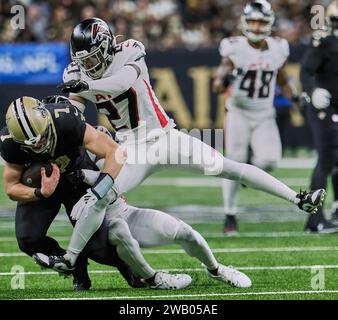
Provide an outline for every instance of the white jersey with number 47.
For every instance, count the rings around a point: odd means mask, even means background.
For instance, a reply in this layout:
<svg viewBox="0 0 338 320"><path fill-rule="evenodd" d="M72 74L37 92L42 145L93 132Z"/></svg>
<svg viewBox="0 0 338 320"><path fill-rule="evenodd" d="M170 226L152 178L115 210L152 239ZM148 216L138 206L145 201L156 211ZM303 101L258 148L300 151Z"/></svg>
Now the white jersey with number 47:
<svg viewBox="0 0 338 320"><path fill-rule="evenodd" d="M241 36L222 39L219 50L221 56L229 58L232 62L237 70L237 75L232 87L228 104L229 109L237 107L241 109L262 111L266 109L272 112L277 72L285 63L289 55L289 47L288 42L284 39L276 37L269 37L266 39L267 43L267 48L263 50L253 48L249 43L246 37Z"/></svg>
<svg viewBox="0 0 338 320"><path fill-rule="evenodd" d="M111 124L116 131L121 131L126 132L138 128L140 124L146 127L147 131L155 129L162 129L166 130L175 126L173 120L168 117L163 108L156 97L151 85L147 67L143 57L146 55L144 47L142 43L133 39L129 39L115 46L112 61L102 78L106 78L113 75L128 63L137 63L141 70L141 73L133 85L129 90L122 92L115 91L112 87L112 94L107 94L98 90L90 90L71 95L77 95L94 103L99 112L106 114ZM75 63L71 63L65 70L63 76L63 81L66 82L73 79L92 80L87 75L80 71L78 67Z"/></svg>

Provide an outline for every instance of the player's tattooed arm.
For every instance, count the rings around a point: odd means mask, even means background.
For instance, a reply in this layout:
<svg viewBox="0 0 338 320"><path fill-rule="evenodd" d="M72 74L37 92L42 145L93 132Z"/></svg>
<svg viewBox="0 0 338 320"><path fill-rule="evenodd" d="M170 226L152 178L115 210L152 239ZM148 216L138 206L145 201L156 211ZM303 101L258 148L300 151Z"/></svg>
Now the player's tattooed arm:
<svg viewBox="0 0 338 320"><path fill-rule="evenodd" d="M232 73L234 69L234 65L232 61L228 58L222 58L222 60L220 64L216 70L213 82L213 90L216 94L220 94L224 92L229 84L227 80L232 74Z"/></svg>

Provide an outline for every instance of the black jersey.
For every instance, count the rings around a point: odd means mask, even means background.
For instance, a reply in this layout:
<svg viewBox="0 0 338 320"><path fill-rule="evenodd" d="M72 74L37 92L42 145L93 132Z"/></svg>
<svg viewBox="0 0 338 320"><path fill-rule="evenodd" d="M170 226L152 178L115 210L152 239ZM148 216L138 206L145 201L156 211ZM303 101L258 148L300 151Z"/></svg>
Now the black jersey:
<svg viewBox="0 0 338 320"><path fill-rule="evenodd" d="M6 162L14 164L23 165L38 161L50 161L55 163L59 166L61 174L67 173L83 168L84 160L87 157L85 148L83 146L83 142L86 125L85 119L80 111L75 107L69 103L61 103L56 104L49 104L45 105L46 109L50 112L52 119L52 126L53 134L51 152L47 154L38 154L26 148L21 148L21 145L12 139L6 126L0 132L0 149L1 155Z"/></svg>
<svg viewBox="0 0 338 320"><path fill-rule="evenodd" d="M321 32L314 35L311 47L308 48L303 57L301 65L301 73L300 73L302 85L305 92L307 92L311 97L312 91L316 88L323 88L329 91L332 97L331 102L331 106L338 112L338 85L337 87L338 79L338 38L332 35L327 36Z"/></svg>

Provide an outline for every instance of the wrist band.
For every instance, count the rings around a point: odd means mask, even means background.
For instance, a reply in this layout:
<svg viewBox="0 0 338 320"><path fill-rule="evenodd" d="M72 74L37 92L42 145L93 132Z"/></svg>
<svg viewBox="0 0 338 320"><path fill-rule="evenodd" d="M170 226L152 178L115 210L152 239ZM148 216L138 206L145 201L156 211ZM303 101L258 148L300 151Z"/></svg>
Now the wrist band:
<svg viewBox="0 0 338 320"><path fill-rule="evenodd" d="M34 193L35 196L40 199L46 199L46 198L41 192L41 188L35 188Z"/></svg>
<svg viewBox="0 0 338 320"><path fill-rule="evenodd" d="M92 191L99 200L103 198L113 186L114 184L114 179L107 173L100 173L99 177L96 182L92 187L91 189Z"/></svg>

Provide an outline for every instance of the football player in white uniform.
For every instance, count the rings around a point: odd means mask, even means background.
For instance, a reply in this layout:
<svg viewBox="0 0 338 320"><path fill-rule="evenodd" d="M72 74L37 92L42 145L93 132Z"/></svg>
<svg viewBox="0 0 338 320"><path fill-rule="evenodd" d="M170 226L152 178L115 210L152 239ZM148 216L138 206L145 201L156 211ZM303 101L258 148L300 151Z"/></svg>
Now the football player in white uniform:
<svg viewBox="0 0 338 320"><path fill-rule="evenodd" d="M293 98L293 93L288 81L285 66L289 53L289 43L284 39L270 36L271 31L274 20L274 13L270 4L264 0L257 0L246 5L240 21L241 29L243 36L225 38L220 42L219 51L223 60L217 70L213 85L215 93L222 93L229 88L229 96L226 103L227 113L225 119L225 147L226 157L234 161L245 162L249 161L249 147L253 153L250 159L252 164L264 170L271 170L276 166L282 155L280 135L275 119L275 109L273 105L276 81L287 98ZM235 181L224 180L223 185L224 206L226 217L224 227L224 233L236 232L237 228L236 213L236 195L239 183Z"/></svg>
<svg viewBox="0 0 338 320"><path fill-rule="evenodd" d="M269 193L282 198L297 205L301 209L313 214L323 202L326 193L324 189L307 192L297 193L281 182L255 166L239 163L225 158L218 152L200 140L174 129L175 124L166 114L151 87L147 67L145 61L145 50L143 44L138 41L130 39L119 44L115 43L114 37L106 23L100 19L94 18L83 21L74 28L71 39L71 54L73 62L64 71L64 83L59 86L63 92L70 93L69 98L79 109L84 110L84 104L86 100L94 102L100 112L106 114L112 125L116 130L116 136L127 152L127 161L115 181L115 186L118 194L123 194L137 186L156 170L172 165L182 168L195 170L207 174L238 181L246 185ZM85 240L81 237L84 233L88 236L97 229L97 225L83 225L86 231L72 235L72 246L69 246L65 258L69 261L74 262ZM85 216L90 206L97 201L96 196L89 191L74 207L74 214ZM97 222L101 224L102 218L97 213Z"/></svg>

